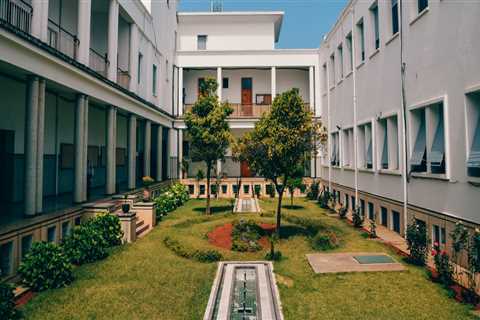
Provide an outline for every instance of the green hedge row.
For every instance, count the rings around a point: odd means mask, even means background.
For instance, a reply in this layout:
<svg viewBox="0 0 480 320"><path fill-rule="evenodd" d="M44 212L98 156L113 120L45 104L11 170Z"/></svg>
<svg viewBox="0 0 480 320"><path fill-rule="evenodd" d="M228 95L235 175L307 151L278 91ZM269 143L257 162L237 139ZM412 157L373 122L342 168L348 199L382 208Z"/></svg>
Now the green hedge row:
<svg viewBox="0 0 480 320"><path fill-rule="evenodd" d="M156 207L156 214L158 219L179 207L183 205L189 198L188 188L182 184L176 183L168 188L165 192L162 193L156 198L154 200Z"/></svg>
<svg viewBox="0 0 480 320"><path fill-rule="evenodd" d="M223 258L220 252L216 250L207 250L191 249L184 246L177 240L167 236L163 239L165 246L171 250L176 254L180 256L188 259L192 259L196 260L200 262L214 262L219 261Z"/></svg>

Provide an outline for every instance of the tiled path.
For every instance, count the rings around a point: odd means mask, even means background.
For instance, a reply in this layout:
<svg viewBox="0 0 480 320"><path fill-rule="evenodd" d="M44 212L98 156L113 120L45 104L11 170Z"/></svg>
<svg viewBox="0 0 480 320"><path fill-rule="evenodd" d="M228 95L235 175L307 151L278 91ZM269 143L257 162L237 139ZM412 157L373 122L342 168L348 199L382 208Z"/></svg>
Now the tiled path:
<svg viewBox="0 0 480 320"><path fill-rule="evenodd" d="M251 212L259 212L259 207L258 200L254 198L239 198L241 199L236 199L234 212L240 213Z"/></svg>

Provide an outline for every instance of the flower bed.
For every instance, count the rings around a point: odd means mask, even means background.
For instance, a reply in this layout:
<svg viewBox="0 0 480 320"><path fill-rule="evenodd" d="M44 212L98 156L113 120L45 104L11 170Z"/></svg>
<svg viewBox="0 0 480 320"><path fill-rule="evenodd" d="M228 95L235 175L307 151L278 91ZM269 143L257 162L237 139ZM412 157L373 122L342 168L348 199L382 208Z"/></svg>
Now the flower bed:
<svg viewBox="0 0 480 320"><path fill-rule="evenodd" d="M214 230L208 233L208 239L210 243L218 247L228 250L233 250L233 237L232 232L233 234L234 227L232 223L228 223L214 229ZM257 225L262 231L263 235L256 241L261 248L267 248L269 244L267 239L265 235L270 233L275 230L275 225L262 223Z"/></svg>

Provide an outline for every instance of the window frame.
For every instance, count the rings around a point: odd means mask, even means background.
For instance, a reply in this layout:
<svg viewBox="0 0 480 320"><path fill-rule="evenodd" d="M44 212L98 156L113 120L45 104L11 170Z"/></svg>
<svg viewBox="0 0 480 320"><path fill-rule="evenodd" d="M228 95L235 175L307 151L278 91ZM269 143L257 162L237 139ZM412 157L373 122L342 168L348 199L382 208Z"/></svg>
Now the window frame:
<svg viewBox="0 0 480 320"><path fill-rule="evenodd" d="M356 30L359 37L358 54L360 63L357 65L360 65L365 62L366 58L365 37L365 25L363 17L361 18L360 18L356 24Z"/></svg>
<svg viewBox="0 0 480 320"><path fill-rule="evenodd" d="M152 64L152 95L156 97L157 95L157 86L158 68L156 64Z"/></svg>
<svg viewBox="0 0 480 320"><path fill-rule="evenodd" d="M373 28L372 36L373 42L373 47L374 51L380 49L380 40L381 42L380 31L379 9L378 2L376 1L370 6L369 10L371 18L371 25Z"/></svg>
<svg viewBox="0 0 480 320"><path fill-rule="evenodd" d="M209 35L202 34L198 34L197 37L197 50L199 51L203 51L207 50L208 36ZM203 40L205 41L200 41Z"/></svg>

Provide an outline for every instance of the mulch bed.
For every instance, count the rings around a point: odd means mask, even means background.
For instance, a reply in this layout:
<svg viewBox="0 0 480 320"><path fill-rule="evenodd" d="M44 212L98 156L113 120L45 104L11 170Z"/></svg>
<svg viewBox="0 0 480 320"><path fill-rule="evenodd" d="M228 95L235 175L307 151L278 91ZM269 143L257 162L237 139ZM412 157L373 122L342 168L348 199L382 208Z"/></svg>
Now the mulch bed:
<svg viewBox="0 0 480 320"><path fill-rule="evenodd" d="M208 233L209 244L210 243L216 246L224 249L231 250L232 244L232 238L231 236L233 228L232 223L228 223L224 225L219 227ZM276 226L272 224L267 224L263 223L258 225L268 233L272 233L275 229ZM259 240L259 244L264 248L268 248L269 244L267 237L263 237Z"/></svg>

